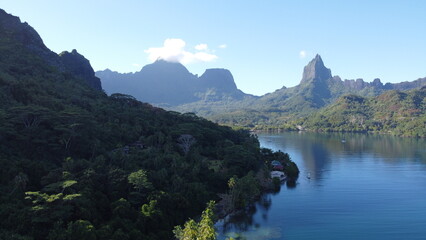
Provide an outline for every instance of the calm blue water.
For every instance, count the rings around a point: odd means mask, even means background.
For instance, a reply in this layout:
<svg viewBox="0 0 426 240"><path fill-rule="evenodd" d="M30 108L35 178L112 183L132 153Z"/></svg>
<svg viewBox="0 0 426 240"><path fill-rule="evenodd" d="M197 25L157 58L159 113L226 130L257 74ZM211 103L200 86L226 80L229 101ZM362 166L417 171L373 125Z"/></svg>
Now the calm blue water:
<svg viewBox="0 0 426 240"><path fill-rule="evenodd" d="M426 239L426 141L422 139L414 139L362 134L326 134L304 133L286 133L282 134L259 134L261 146L289 153L293 161L297 163L301 172L295 187L288 187L284 184L278 193L265 195L259 203L246 216L217 224L220 233L219 240L230 236L248 240L261 239L340 239ZM342 144L342 138L347 141Z"/></svg>

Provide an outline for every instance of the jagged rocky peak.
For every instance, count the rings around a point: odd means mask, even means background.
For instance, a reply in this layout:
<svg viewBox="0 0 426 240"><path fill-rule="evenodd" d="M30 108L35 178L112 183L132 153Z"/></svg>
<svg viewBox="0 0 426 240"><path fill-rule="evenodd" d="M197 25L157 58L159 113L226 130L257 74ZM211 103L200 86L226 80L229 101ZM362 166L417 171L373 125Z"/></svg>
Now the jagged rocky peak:
<svg viewBox="0 0 426 240"><path fill-rule="evenodd" d="M11 37L16 41L22 43L27 46L35 48L43 48L43 50L47 49L38 33L30 26L26 22L22 23L20 20L20 18L7 13L2 9L0 9L0 30L2 34L2 38L5 37Z"/></svg>
<svg viewBox="0 0 426 240"><path fill-rule="evenodd" d="M216 68L212 69L208 69L202 74L200 78L199 78L204 87L209 88L214 88L219 89L225 91L232 91L237 90L237 86L236 85L233 77L230 71L226 69L219 68Z"/></svg>
<svg viewBox="0 0 426 240"><path fill-rule="evenodd" d="M383 84L379 78L375 78L371 84L369 85L373 85L371 86L378 88L382 88L383 86Z"/></svg>
<svg viewBox="0 0 426 240"><path fill-rule="evenodd" d="M102 90L101 85L100 78L96 77L93 69L90 64L89 60L87 60L84 56L80 54L74 49L71 52L65 51L59 54L61 60L67 70L76 76L81 78L85 80L87 84L93 88L98 90Z"/></svg>
<svg viewBox="0 0 426 240"><path fill-rule="evenodd" d="M308 82L314 80L321 81L326 80L332 78L331 71L331 70L325 67L320 55L318 54L317 54L314 59L309 62L307 66L305 66L302 79L301 82L302 83Z"/></svg>
<svg viewBox="0 0 426 240"><path fill-rule="evenodd" d="M54 53L47 48L43 42L39 34L26 22L22 23L19 17L14 16L6 12L2 9L0 9L0 36L2 40L7 41L14 44L23 46L28 50L36 54L44 60L49 64L57 67L61 70L61 64L58 60L55 53Z"/></svg>
<svg viewBox="0 0 426 240"><path fill-rule="evenodd" d="M102 90L101 86L100 79L96 77L92 68L88 60L74 50L70 53L68 52L64 52L60 55L53 52L45 46L40 36L31 26L26 23L22 23L19 18L5 12L4 10L0 9L0 38L5 42L10 44L15 50L20 49L36 57L38 57L45 61L49 65L54 67L61 72L69 72L76 76L85 80L88 84L90 86L98 90Z"/></svg>

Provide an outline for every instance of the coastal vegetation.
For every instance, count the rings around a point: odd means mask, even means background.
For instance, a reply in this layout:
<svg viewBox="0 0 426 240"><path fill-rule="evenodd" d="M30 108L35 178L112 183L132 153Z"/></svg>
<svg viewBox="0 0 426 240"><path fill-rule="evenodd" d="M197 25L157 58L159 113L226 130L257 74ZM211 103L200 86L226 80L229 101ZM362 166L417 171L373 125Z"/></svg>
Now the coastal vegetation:
<svg viewBox="0 0 426 240"><path fill-rule="evenodd" d="M268 160L255 135L245 130L235 131L228 127L221 126L190 113L183 114L164 110L139 101L130 95L114 94L108 96L98 88L99 79L95 77L88 60L75 51L58 55L46 48L35 30L0 9L0 128L0 225L0 239L50 240L89 239L142 239L146 240L172 239L174 227L182 224L190 218L197 218L210 200L220 201L219 193L226 194L230 192L228 181L235 178L239 195L235 197L235 208L244 206L263 189L244 185L252 182L255 187L258 179L253 177L267 165ZM208 212L201 215L202 229L204 216L210 216L213 204L209 204ZM84 73L79 73L77 69L87 69Z"/></svg>

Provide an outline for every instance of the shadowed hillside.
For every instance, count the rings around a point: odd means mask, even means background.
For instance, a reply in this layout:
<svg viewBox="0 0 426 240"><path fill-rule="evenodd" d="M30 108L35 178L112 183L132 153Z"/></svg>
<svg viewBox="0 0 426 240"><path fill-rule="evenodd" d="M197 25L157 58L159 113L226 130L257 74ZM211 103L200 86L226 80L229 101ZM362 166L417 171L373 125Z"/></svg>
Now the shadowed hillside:
<svg viewBox="0 0 426 240"><path fill-rule="evenodd" d="M141 102L131 96L123 94L107 95L100 90L99 79L95 76L88 60L74 50L57 55L46 47L35 30L15 17L0 9L0 221L0 239L42 240L95 239L171 239L173 227L182 224L189 218L199 215L209 200L219 200L218 194L229 192L228 181L231 177L237 186L250 186L238 190L235 206L243 208L254 198L252 192L259 192L258 179L254 173L264 168L265 157L273 158L277 153L295 169L287 154L261 150L257 138L246 131L234 131L227 127L220 126L195 115L166 111Z"/></svg>

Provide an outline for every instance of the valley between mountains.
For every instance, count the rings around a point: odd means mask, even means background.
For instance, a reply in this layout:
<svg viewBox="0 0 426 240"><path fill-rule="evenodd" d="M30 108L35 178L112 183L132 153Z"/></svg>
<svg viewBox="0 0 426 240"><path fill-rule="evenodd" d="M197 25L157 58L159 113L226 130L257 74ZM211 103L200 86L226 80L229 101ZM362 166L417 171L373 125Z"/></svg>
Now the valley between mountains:
<svg viewBox="0 0 426 240"><path fill-rule="evenodd" d="M426 78L420 78L416 80L383 84L380 79L375 79L371 82L366 82L362 79L343 80L338 75L333 76L330 69L326 67L320 55L316 55L304 68L301 81L297 86L288 88L284 86L280 89L262 96L256 96L245 93L238 89L230 71L226 69L208 69L199 77L189 72L182 64L160 60L145 66L139 72L122 74L108 69L96 72L96 76L101 79L103 88L109 95L118 92L133 95L139 100L174 111L183 112L191 112L220 124L241 128L256 130L278 129L283 130L337 131L360 132L376 132L402 136L425 137L425 92Z"/></svg>

